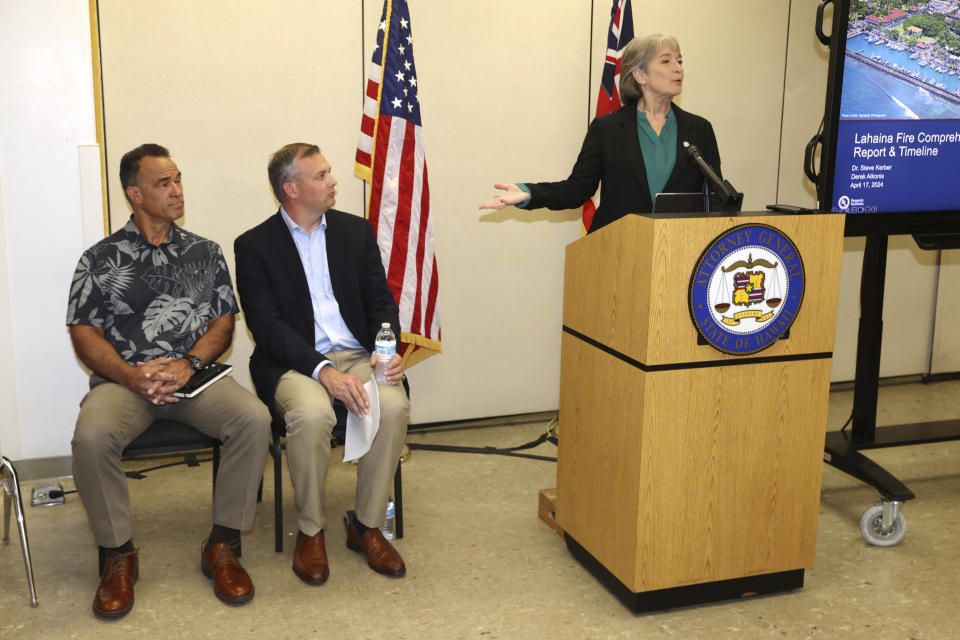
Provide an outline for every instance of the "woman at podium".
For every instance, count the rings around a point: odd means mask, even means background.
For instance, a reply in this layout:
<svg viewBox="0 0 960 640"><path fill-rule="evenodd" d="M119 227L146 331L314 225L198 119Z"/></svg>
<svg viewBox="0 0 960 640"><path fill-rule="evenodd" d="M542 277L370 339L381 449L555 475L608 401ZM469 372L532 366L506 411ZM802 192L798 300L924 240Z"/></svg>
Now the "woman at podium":
<svg viewBox="0 0 960 640"><path fill-rule="evenodd" d="M697 146L706 162L720 175L720 158L712 125L705 119L680 109L671 101L681 93L684 74L679 43L672 35L650 34L633 39L623 50L619 91L624 106L612 113L594 119L589 127L578 157L569 177L561 182L494 184L502 193L480 204L480 209L500 209L509 205L525 209L548 208L556 211L580 207L600 188L600 203L588 232L592 232L630 213L647 213L653 210L653 199L657 193L703 191L703 177L697 163L684 152L683 142Z"/></svg>

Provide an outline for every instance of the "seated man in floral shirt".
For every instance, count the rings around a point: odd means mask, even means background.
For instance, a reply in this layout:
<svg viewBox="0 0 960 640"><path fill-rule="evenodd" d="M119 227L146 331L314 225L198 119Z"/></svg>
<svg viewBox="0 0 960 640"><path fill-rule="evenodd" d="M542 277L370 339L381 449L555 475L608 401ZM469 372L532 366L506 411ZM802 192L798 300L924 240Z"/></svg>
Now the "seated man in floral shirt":
<svg viewBox="0 0 960 640"><path fill-rule="evenodd" d="M98 545L106 552L106 560L92 608L98 617L117 618L127 614L134 604L133 585L138 576L138 550L133 546L128 489L121 461L122 450L158 418L181 421L223 441L222 456L215 487L212 530L201 547L201 569L213 580L216 597L232 605L247 602L254 596L253 582L237 560L241 531L253 526L257 491L265 464L270 418L265 405L227 376L190 399L173 395L197 371L220 356L231 343L237 306L229 274L219 246L173 224L185 212L180 172L164 147L147 143L125 154L120 163L121 184L134 213L124 227L85 251L78 264L70 290L66 322L78 358L91 369L90 390L84 397L72 442L74 479Z"/></svg>

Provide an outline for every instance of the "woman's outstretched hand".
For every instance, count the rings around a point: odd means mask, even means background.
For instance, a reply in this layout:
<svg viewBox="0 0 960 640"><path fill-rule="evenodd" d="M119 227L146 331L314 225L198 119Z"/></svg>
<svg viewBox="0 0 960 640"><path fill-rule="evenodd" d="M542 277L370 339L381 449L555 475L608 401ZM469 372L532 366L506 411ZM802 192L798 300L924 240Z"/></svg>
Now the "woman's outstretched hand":
<svg viewBox="0 0 960 640"><path fill-rule="evenodd" d="M479 204L479 209L488 209L495 210L514 205L524 202L530 198L530 194L514 184L506 184L496 183L494 187L505 192Z"/></svg>

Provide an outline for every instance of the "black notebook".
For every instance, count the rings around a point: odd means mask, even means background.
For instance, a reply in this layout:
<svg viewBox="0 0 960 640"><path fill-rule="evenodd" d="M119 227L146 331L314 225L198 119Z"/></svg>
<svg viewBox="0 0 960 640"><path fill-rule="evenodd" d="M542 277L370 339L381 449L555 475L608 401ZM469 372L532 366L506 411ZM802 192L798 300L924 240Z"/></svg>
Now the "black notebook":
<svg viewBox="0 0 960 640"><path fill-rule="evenodd" d="M216 362L212 362L198 371L179 389L173 393L174 396L182 398L192 398L217 381L228 374L232 371L232 365Z"/></svg>

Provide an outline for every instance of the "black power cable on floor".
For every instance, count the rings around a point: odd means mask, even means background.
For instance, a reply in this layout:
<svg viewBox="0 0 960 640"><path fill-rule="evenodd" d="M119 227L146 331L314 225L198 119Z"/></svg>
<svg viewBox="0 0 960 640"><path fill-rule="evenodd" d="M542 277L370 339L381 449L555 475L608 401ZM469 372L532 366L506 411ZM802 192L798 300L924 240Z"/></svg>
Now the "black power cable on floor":
<svg viewBox="0 0 960 640"><path fill-rule="evenodd" d="M853 417L853 413L851 413L849 417L845 423L843 425L840 430L841 432L845 431L847 427L851 424Z"/></svg>
<svg viewBox="0 0 960 640"><path fill-rule="evenodd" d="M210 462L213 458L199 459L191 455L185 455L181 461L156 466L138 470L125 472L126 477L133 479L143 479L147 477L145 474L152 471L176 466L185 465L191 467L195 467L202 463Z"/></svg>
<svg viewBox="0 0 960 640"><path fill-rule="evenodd" d="M533 441L513 447L499 448L489 446L483 447L472 447L417 443L407 443L410 450L421 450L445 452L501 455L511 457L517 457L538 460L556 462L556 457L538 455L534 454L516 453L523 450L533 448L547 442L557 445L557 438L551 430L554 421L550 422L546 431Z"/></svg>
<svg viewBox="0 0 960 640"><path fill-rule="evenodd" d="M513 447L499 448L489 446L483 447L471 447L422 443L406 443L411 450L498 455L553 462L557 461L557 457L522 453L517 452L533 448L547 442L556 446L558 442L555 429L556 420L552 420L547 426L546 431L533 441ZM211 462L211 458L199 459L191 455L186 455L183 460L138 470L124 472L127 477L133 479L146 479L146 473L157 470L182 465L193 467L201 463Z"/></svg>

